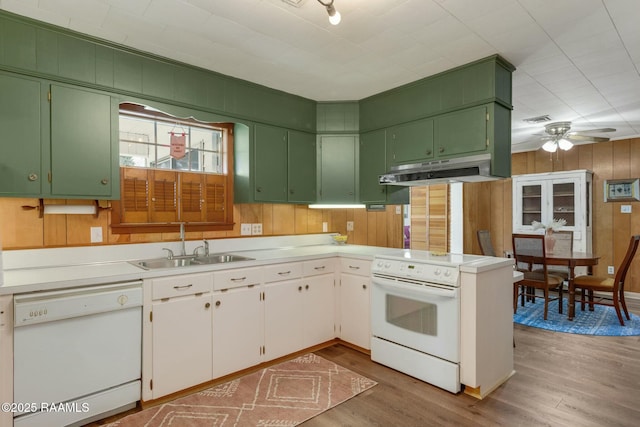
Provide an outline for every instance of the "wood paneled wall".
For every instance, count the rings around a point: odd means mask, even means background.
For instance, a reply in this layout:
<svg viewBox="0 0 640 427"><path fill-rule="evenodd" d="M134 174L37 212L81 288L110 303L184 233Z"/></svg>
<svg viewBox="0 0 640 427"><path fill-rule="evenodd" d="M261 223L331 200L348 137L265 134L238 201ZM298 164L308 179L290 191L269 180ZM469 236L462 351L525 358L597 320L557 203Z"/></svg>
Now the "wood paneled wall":
<svg viewBox="0 0 640 427"><path fill-rule="evenodd" d="M240 223L263 223L263 235L287 235L317 233L322 233L324 221L328 224L328 232L337 232L348 235L348 243L386 247L401 248L403 243L402 232L402 213L393 206L387 206L385 211L369 212L364 209L310 209L305 205L275 204L236 204L234 208L235 225L233 230L216 232L187 232L186 240L210 239L234 237L240 237ZM0 198L0 241L4 249L20 249L96 245L90 242L90 227L101 227L103 231L104 244L114 244L141 243L178 240L179 233L129 234L112 234L110 230L110 211L103 211L96 217L92 215L46 215L40 219L38 210L24 210L22 206L38 206L38 199ZM58 200L45 200L46 204L62 203L85 204L92 204L92 201ZM346 229L347 221L354 221L354 230L347 233Z"/></svg>
<svg viewBox="0 0 640 427"><path fill-rule="evenodd" d="M542 150L531 152L512 154L512 175L585 169L593 171L593 252L600 256L599 263L594 269L595 274L606 275L608 265L614 265L617 269L625 254L631 235L640 234L640 202L604 202L604 181L610 179L640 178L640 138L636 138L592 144L579 145L570 150L550 154ZM490 229L492 237L492 241L497 254L502 254L504 250L511 250L512 214L512 190L511 179L500 181L464 184L464 209L465 213L464 236L464 253L481 254L475 234L478 229ZM640 293L640 254L637 254L627 277L626 290ZM632 206L632 213L621 213L619 207L624 204Z"/></svg>

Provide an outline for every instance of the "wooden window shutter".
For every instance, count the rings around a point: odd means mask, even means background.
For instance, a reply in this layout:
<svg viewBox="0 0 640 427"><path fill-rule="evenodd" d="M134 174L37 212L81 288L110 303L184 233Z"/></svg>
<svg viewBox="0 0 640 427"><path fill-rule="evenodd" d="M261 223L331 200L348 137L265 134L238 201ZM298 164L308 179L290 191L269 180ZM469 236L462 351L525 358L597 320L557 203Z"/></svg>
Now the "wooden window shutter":
<svg viewBox="0 0 640 427"><path fill-rule="evenodd" d="M212 175L207 176L205 189L206 193L206 221L221 223L225 222L226 214L225 208L226 200L226 180L224 176L219 176Z"/></svg>

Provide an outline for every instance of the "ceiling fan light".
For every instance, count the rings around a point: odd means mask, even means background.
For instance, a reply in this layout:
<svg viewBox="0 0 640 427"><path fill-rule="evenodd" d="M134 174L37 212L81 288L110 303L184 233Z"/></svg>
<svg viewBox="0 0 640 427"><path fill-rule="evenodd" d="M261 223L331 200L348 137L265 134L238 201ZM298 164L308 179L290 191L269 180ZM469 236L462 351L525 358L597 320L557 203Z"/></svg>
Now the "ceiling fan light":
<svg viewBox="0 0 640 427"><path fill-rule="evenodd" d="M563 138L562 138L558 140L558 144L559 148L566 151L572 148L574 144L568 140Z"/></svg>
<svg viewBox="0 0 640 427"><path fill-rule="evenodd" d="M333 25L338 25L341 21L341 14L337 11L333 5L329 5L331 6L327 6L327 11L329 15L329 22Z"/></svg>
<svg viewBox="0 0 640 427"><path fill-rule="evenodd" d="M557 143L554 141L547 141L542 147L542 149L548 152L552 153L556 151L558 147Z"/></svg>

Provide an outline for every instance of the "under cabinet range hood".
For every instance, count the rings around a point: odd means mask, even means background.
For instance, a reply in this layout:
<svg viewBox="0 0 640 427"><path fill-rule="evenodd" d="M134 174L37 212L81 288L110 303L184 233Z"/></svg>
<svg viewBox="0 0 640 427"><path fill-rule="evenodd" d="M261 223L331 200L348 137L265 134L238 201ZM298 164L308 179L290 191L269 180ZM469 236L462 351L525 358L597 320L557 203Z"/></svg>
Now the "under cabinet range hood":
<svg viewBox="0 0 640 427"><path fill-rule="evenodd" d="M457 158L438 160L413 164L407 164L395 166L386 174L379 176L379 185L414 186L458 182L476 182L503 179L505 177L492 175L491 170L491 154L483 154L481 155L469 156Z"/></svg>

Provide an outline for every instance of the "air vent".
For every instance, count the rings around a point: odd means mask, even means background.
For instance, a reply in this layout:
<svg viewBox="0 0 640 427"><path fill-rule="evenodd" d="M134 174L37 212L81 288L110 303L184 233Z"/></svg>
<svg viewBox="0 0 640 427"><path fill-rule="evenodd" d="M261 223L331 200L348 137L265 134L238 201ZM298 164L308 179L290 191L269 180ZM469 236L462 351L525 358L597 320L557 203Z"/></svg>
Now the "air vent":
<svg viewBox="0 0 640 427"><path fill-rule="evenodd" d="M536 123L541 123L546 122L551 120L551 117L548 115L540 115L542 116L530 117L532 118L523 119L524 122L538 124Z"/></svg>
<svg viewBox="0 0 640 427"><path fill-rule="evenodd" d="M283 0L281 1L287 4L298 8L302 6L306 1L307 0Z"/></svg>

